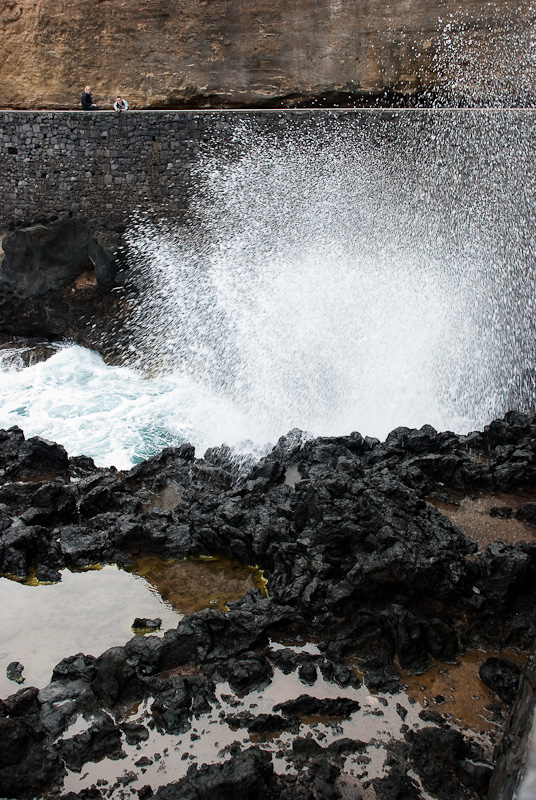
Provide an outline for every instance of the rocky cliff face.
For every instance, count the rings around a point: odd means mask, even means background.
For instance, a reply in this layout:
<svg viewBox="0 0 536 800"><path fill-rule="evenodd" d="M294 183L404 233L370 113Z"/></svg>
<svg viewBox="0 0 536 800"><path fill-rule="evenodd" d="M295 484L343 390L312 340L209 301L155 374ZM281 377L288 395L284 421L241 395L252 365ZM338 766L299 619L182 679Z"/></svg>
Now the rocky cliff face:
<svg viewBox="0 0 536 800"><path fill-rule="evenodd" d="M116 93L123 93L136 108L227 106L257 106L352 103L387 95L451 96L458 100L523 104L536 94L536 79L531 47L534 13L527 3L509 0L495 4L479 0L385 0L375 4L367 0L326 0L322 4L304 0L257 0L253 4L240 0L91 0L0 0L0 42L4 60L0 66L0 104L12 108L78 108L83 85L89 83L100 107L110 108Z"/></svg>

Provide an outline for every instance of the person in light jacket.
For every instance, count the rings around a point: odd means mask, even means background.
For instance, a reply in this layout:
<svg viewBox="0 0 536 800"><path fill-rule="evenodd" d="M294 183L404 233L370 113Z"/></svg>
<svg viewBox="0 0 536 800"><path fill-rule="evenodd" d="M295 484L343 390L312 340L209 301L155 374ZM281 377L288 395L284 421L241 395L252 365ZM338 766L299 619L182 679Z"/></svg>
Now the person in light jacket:
<svg viewBox="0 0 536 800"><path fill-rule="evenodd" d="M127 101L120 96L118 95L114 104L114 110L117 111L124 111L128 110L129 106Z"/></svg>

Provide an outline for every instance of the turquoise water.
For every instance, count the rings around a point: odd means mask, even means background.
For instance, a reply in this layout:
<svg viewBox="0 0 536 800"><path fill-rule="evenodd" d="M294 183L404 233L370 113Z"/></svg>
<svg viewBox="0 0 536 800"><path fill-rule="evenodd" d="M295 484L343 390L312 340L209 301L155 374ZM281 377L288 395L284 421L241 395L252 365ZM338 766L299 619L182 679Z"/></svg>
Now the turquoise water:
<svg viewBox="0 0 536 800"><path fill-rule="evenodd" d="M268 393L264 406L259 403L240 403L178 371L149 379L134 369L107 366L98 354L77 346L63 347L48 360L20 370L5 370L0 373L0 429L18 425L28 437L37 435L62 444L70 455L90 455L98 465L126 469L169 446L190 442L196 447L196 456L201 457L207 448L225 443L242 452L261 454L294 426L316 435L346 434L353 430L383 438L396 425L408 423L416 427L428 423L459 430L469 430L472 426L466 418L450 416L432 405L433 399L421 386L403 382L403 372L396 373L400 391L397 396L384 392L374 398L374 387L364 386L361 406L353 404L331 415L326 414L325 399L320 386L316 404L306 397L302 405L290 402L288 397ZM279 413L282 425L277 423Z"/></svg>
<svg viewBox="0 0 536 800"><path fill-rule="evenodd" d="M71 455L85 454L93 457L99 466L113 465L120 469L125 469L168 446L190 441L203 453L207 446L230 438L238 443L240 426L238 416L226 402L209 393L186 376L177 373L147 380L133 369L107 366L98 354L77 346L62 348L48 360L21 370L11 370L0 373L0 427L7 428L17 425L23 429L27 437L37 435L63 444Z"/></svg>

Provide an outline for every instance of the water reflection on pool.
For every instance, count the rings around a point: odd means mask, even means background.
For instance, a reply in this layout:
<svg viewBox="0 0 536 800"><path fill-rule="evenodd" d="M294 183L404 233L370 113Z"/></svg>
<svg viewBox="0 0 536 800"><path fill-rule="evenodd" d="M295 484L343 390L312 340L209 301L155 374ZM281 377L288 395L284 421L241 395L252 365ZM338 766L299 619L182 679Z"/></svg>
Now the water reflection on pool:
<svg viewBox="0 0 536 800"><path fill-rule="evenodd" d="M176 627L183 615L204 608L225 608L227 602L237 599L262 580L259 572L223 559L194 559L175 562L148 557L138 560L128 572L113 565L81 572L62 571L62 579L60 583L30 585L17 582L4 577L0 578L0 604L5 611L0 642L0 697L6 697L18 690L20 686L6 677L6 668L11 661L19 661L24 667L24 685L43 687L49 683L54 666L65 657L81 652L97 657L110 647L124 644L133 636L132 625L136 617L162 619L161 632Z"/></svg>

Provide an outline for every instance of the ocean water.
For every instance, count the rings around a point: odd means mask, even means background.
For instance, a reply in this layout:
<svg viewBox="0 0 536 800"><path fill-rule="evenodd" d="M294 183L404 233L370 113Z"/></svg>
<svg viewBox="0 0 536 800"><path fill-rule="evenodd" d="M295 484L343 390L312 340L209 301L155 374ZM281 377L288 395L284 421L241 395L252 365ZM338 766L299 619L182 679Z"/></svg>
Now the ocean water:
<svg viewBox="0 0 536 800"><path fill-rule="evenodd" d="M200 457L208 447L224 444L259 454L294 427L316 436L360 433L382 439L396 426L420 427L425 424L460 433L478 429L512 408L532 412L536 406L536 246L534 238L536 227L536 113L482 110L321 116L303 123L298 116L283 121L279 134L256 129L254 121L234 120L228 140L203 142L192 171L187 213L180 219L143 210L133 216L124 237L131 311L127 324L128 344L123 367L108 367L97 354L75 346L63 347L48 361L17 371L4 360L0 377L0 427L20 426L25 432L61 442L71 454L90 454L98 464L126 468L169 445L190 441Z"/></svg>
<svg viewBox="0 0 536 800"><path fill-rule="evenodd" d="M18 425L27 437L38 436L61 443L71 455L90 455L98 465L126 469L167 447L190 441L196 448L196 455L200 458L208 447L229 444L240 453L249 452L260 456L293 426L315 435L347 434L353 430L381 438L400 423L419 428L422 424L434 424L439 428L466 432L489 420L485 417L474 419L457 415L446 416L445 410L433 405L433 398L415 378L399 371L392 384L376 395L365 385L362 405L341 406L337 414L326 413L326 396L319 385L317 404L308 399L302 407L293 407L285 401L281 411L281 395L274 395L272 406L268 402L256 415L256 405L243 406L178 370L150 379L133 368L107 366L98 354L78 346L66 346L46 361L20 370L9 369L0 373L0 429ZM401 382L395 395L396 380Z"/></svg>
<svg viewBox="0 0 536 800"><path fill-rule="evenodd" d="M61 443L71 455L90 455L99 466L115 466L119 469L126 469L167 447L188 441L195 445L200 456L208 446L227 439L238 444L242 430L240 416L225 399L214 396L187 376L179 373L148 379L135 369L107 366L98 353L76 346L65 346L49 359L21 370L9 368L0 373L0 427L7 428L16 425L23 429L27 437L38 436Z"/></svg>

